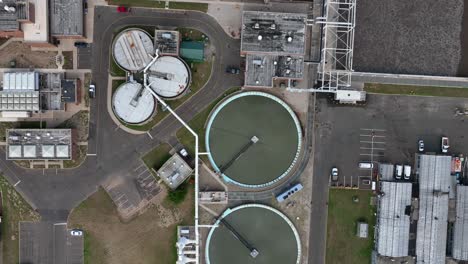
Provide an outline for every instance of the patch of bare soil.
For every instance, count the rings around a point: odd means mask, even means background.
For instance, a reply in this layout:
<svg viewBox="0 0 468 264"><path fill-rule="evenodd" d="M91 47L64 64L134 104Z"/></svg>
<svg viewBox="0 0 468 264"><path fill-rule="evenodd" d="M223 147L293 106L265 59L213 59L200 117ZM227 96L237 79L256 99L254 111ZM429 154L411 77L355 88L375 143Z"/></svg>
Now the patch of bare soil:
<svg viewBox="0 0 468 264"><path fill-rule="evenodd" d="M32 51L30 46L21 42L14 41L9 44L4 48L0 52L0 68L10 68L10 62L15 59L16 63L16 68L56 68L55 57L58 53L54 51Z"/></svg>

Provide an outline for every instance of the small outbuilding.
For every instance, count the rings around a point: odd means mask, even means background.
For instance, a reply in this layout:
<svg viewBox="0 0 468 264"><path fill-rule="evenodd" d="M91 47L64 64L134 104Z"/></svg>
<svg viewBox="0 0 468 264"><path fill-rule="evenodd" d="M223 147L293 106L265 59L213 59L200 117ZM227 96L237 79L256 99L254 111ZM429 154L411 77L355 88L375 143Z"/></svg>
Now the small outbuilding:
<svg viewBox="0 0 468 264"><path fill-rule="evenodd" d="M368 236L368 224L364 222L358 222L357 225L357 236L360 238L367 238Z"/></svg>
<svg viewBox="0 0 468 264"><path fill-rule="evenodd" d="M158 176L173 190L182 184L192 173L193 169L189 166L185 160L176 153L168 160L162 166L157 172Z"/></svg>
<svg viewBox="0 0 468 264"><path fill-rule="evenodd" d="M204 43L200 41L182 41L180 47L180 56L184 59L188 60L189 61L200 62L204 61Z"/></svg>

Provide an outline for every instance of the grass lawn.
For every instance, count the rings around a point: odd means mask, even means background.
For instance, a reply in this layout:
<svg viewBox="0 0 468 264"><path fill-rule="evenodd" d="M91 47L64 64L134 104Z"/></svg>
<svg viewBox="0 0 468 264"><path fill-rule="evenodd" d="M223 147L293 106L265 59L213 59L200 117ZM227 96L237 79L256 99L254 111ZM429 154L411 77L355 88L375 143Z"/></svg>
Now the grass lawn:
<svg viewBox="0 0 468 264"><path fill-rule="evenodd" d="M3 176L0 176L0 188L2 192L3 210L3 214L1 228L1 233L3 244L3 263L17 263L19 259L19 229L18 231L19 221L38 221L40 217L15 190L7 181Z"/></svg>
<svg viewBox="0 0 468 264"><path fill-rule="evenodd" d="M126 72L121 68L118 65L115 61L113 57L114 56L110 56L110 74L115 77L124 77L126 76Z"/></svg>
<svg viewBox="0 0 468 264"><path fill-rule="evenodd" d="M234 87L226 91L224 95L218 98L197 115L190 121L188 123L191 128L198 134L199 138L199 144L200 144L199 148L201 152L205 152L205 124L208 117L211 112L216 105L218 103L225 97L235 92L240 90L240 87ZM178 139L186 148L189 153L194 157L195 149L195 139L191 133L185 128L182 128L177 131L176 135Z"/></svg>
<svg viewBox="0 0 468 264"><path fill-rule="evenodd" d="M161 8L165 8L165 1L143 0L109 0L109 5L119 5L139 7ZM208 4L201 3L171 2L169 4L169 9L174 9L197 10L206 13L208 8Z"/></svg>
<svg viewBox="0 0 468 264"><path fill-rule="evenodd" d="M366 83L364 87L365 91L370 93L391 94L417 95L422 96L427 96L450 97L463 97L468 98L468 88L459 88L443 87L421 86L397 85L390 84L386 84Z"/></svg>
<svg viewBox="0 0 468 264"><path fill-rule="evenodd" d="M165 143L158 146L149 152L147 153L142 157L143 161L149 169L153 168L157 170L158 169L172 156L168 153L171 149L171 145Z"/></svg>
<svg viewBox="0 0 468 264"><path fill-rule="evenodd" d="M177 208L166 205L153 205L142 214L128 223L122 223L119 218L113 202L104 190L100 189L72 211L68 223L69 228L80 228L85 231L84 240L84 264L172 264L176 262L175 245L175 233L178 224L193 224L193 213L194 205L192 187L189 195Z"/></svg>
<svg viewBox="0 0 468 264"><path fill-rule="evenodd" d="M370 205L370 199L373 195L370 191L330 189L329 198L327 245L326 264L341 263L345 260L349 264L365 264L371 262L371 254L373 247L373 227L375 224L374 207ZM357 221L362 221L369 223L369 235L367 239L364 239L356 237L357 225ZM353 196L357 196L360 199L358 203L353 202Z"/></svg>
<svg viewBox="0 0 468 264"><path fill-rule="evenodd" d="M211 76L212 64L214 58L211 60L200 63L194 63L190 64L192 73L192 82L189 88L190 90L189 92L180 98L175 100L169 100L165 102L173 109L175 109L181 105L201 89L202 89ZM142 125L133 125L127 124L126 126L129 128L140 131L148 131L157 124L169 114L169 111L163 111L159 108L157 114L148 122Z"/></svg>
<svg viewBox="0 0 468 264"><path fill-rule="evenodd" d="M76 152L75 152L72 160L64 160L63 162L64 168L73 168L77 167L83 163L86 157L87 153L87 146L83 145L81 145L76 147Z"/></svg>
<svg viewBox="0 0 468 264"><path fill-rule="evenodd" d="M203 41L205 40L203 36L205 36L203 33L197 30L190 28L178 28L175 30L179 31L180 35L181 36L183 40L194 41Z"/></svg>

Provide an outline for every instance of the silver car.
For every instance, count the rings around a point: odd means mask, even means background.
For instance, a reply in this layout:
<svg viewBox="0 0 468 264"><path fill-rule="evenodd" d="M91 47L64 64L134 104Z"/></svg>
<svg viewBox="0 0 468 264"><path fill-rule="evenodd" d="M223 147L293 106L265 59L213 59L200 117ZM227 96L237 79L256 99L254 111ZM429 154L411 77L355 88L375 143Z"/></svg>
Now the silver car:
<svg viewBox="0 0 468 264"><path fill-rule="evenodd" d="M333 167L331 171L331 177L332 181L337 181L338 179L338 169L335 167Z"/></svg>

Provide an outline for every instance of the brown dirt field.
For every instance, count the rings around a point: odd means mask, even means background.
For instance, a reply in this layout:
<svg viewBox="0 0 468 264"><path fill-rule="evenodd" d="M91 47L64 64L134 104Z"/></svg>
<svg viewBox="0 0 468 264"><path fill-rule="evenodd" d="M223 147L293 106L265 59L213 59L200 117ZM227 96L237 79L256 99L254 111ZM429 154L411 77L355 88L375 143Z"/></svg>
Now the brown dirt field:
<svg viewBox="0 0 468 264"><path fill-rule="evenodd" d="M51 51L31 51L30 46L21 42L16 42L12 42L0 51L0 68L10 68L10 61L16 60L16 68L27 68L31 67L36 68L56 68L55 57L57 54L57 52Z"/></svg>
<svg viewBox="0 0 468 264"><path fill-rule="evenodd" d="M144 213L128 223L122 223L112 201L102 188L73 210L68 220L69 228L82 228L85 232L85 263L102 264L173 264L176 260L175 243L176 229L178 224L193 224L193 187L186 200L176 208L173 207L166 202L152 206Z"/></svg>

